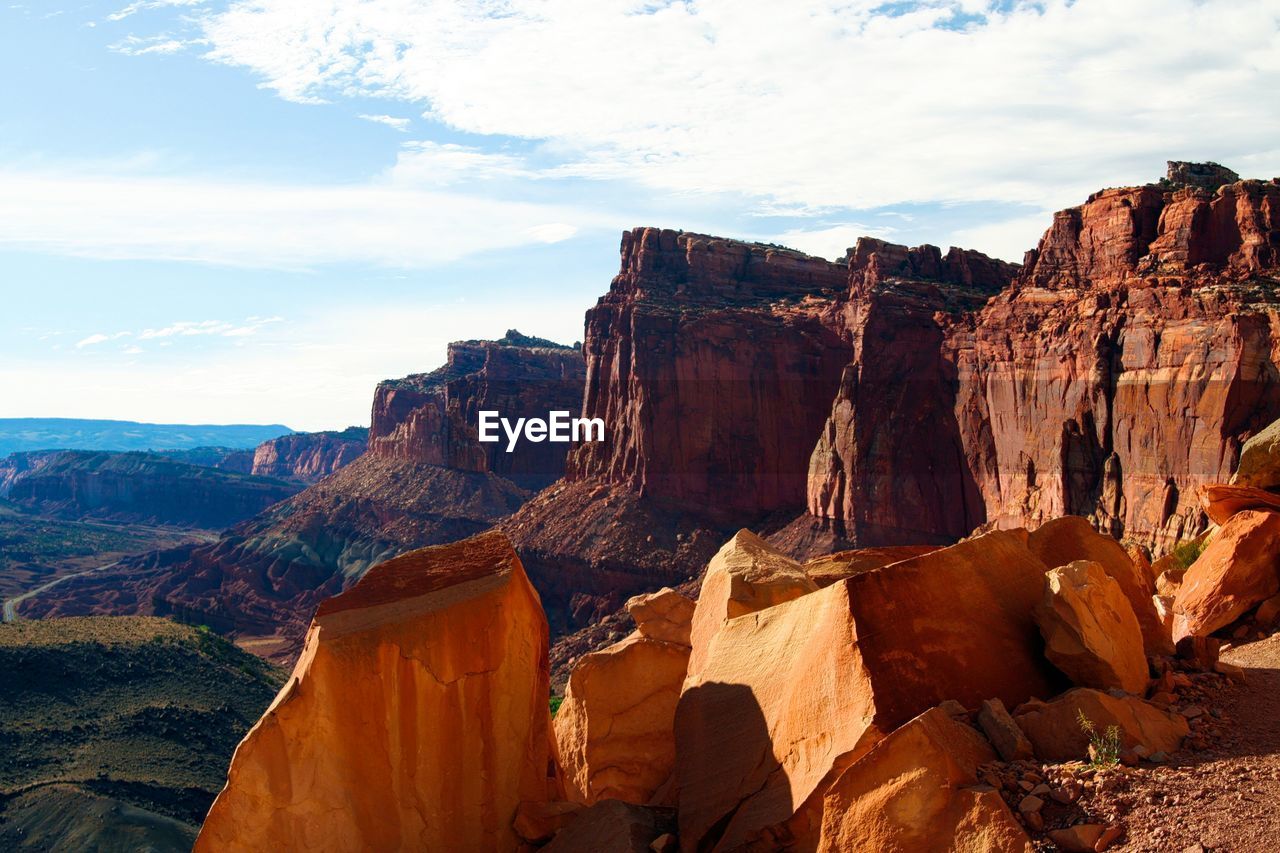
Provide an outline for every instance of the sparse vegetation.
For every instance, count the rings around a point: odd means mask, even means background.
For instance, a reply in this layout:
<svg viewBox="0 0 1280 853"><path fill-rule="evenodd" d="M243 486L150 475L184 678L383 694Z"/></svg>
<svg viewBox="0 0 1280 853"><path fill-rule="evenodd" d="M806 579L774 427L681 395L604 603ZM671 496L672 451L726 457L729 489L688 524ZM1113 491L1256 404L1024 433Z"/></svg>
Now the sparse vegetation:
<svg viewBox="0 0 1280 853"><path fill-rule="evenodd" d="M1081 729L1089 738L1088 760L1092 766L1100 768L1112 767L1118 765L1121 748L1120 731L1119 726L1111 725L1105 731L1100 733L1095 725L1082 710L1077 710L1077 721Z"/></svg>
<svg viewBox="0 0 1280 853"><path fill-rule="evenodd" d="M1204 537L1196 539L1187 540L1180 543L1174 548L1170 555L1177 569L1184 571L1192 565L1204 550L1208 542Z"/></svg>
<svg viewBox="0 0 1280 853"><path fill-rule="evenodd" d="M552 695L550 698L550 712L553 717L556 715L564 700L564 696L558 696Z"/></svg>

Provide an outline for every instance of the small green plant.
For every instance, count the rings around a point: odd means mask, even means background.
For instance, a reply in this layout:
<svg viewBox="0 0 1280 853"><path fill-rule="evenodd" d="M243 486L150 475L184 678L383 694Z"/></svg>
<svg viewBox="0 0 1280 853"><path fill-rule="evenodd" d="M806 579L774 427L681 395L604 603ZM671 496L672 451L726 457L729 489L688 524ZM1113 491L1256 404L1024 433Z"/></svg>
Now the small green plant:
<svg viewBox="0 0 1280 853"><path fill-rule="evenodd" d="M556 715L564 700L564 696L553 696L550 697L550 712L553 717Z"/></svg>
<svg viewBox="0 0 1280 853"><path fill-rule="evenodd" d="M1116 766L1119 762L1119 757L1121 749L1120 730L1118 726L1113 725L1108 727L1103 733L1099 733L1095 725L1082 710L1077 709L1077 720L1081 729L1089 738L1088 758L1091 765L1100 768Z"/></svg>
<svg viewBox="0 0 1280 853"><path fill-rule="evenodd" d="M1176 567L1184 571L1192 565L1205 549L1207 543L1204 538L1183 541L1174 548L1170 555Z"/></svg>

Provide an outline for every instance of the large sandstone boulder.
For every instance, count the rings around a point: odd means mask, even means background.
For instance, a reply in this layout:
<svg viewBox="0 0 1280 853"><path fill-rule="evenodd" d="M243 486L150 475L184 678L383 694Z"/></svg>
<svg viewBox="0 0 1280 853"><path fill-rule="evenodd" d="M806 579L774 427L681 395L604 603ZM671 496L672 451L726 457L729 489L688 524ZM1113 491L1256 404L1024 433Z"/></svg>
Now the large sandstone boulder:
<svg viewBox="0 0 1280 853"><path fill-rule="evenodd" d="M1200 502L1210 520L1219 525L1223 525L1234 515L1245 510L1254 509L1272 511L1280 511L1280 495L1256 488L1232 485L1210 484L1201 487L1198 492Z"/></svg>
<svg viewBox="0 0 1280 853"><path fill-rule="evenodd" d="M935 708L906 723L841 773L825 794L819 849L823 853L948 850L1031 853L1029 839L997 791L977 786L977 768L997 757L980 734Z"/></svg>
<svg viewBox="0 0 1280 853"><path fill-rule="evenodd" d="M808 560L803 567L805 573L821 588L848 577L938 550L936 545L918 546L888 546L842 551Z"/></svg>
<svg viewBox="0 0 1280 853"><path fill-rule="evenodd" d="M1262 489L1269 489L1280 485L1280 419L1272 423L1245 442L1240 453L1239 463L1231 480L1232 485Z"/></svg>
<svg viewBox="0 0 1280 853"><path fill-rule="evenodd" d="M199 851L455 849L516 850L521 842L512 825L519 803L554 799L556 783L548 774L551 753L547 624L538 598L508 540L492 532L454 544L415 551L372 568L353 589L320 605L290 681L236 750L225 787L213 805L195 846Z"/></svg>
<svg viewBox="0 0 1280 853"><path fill-rule="evenodd" d="M1139 568L1125 550L1113 537L1097 532L1087 519L1077 516L1064 516L1047 522L1031 532L1028 538L1028 547L1051 569L1079 560L1088 560L1100 564L1106 573L1118 583L1130 605L1141 629L1146 654L1172 654L1172 645L1162 627L1151 599L1155 589L1150 573Z"/></svg>
<svg viewBox="0 0 1280 853"><path fill-rule="evenodd" d="M637 632L618 643L582 657L571 674L563 702L556 715L554 723L567 798L588 805L606 798L644 805L671 774L675 760L673 723L690 653L689 646L653 639Z"/></svg>
<svg viewBox="0 0 1280 853"><path fill-rule="evenodd" d="M651 853L652 846L659 837L671 833L675 826L675 818L672 809L637 806L617 800L605 800L580 812L570 823L557 833L551 843L540 849L545 853Z"/></svg>
<svg viewBox="0 0 1280 853"><path fill-rule="evenodd" d="M626 602L626 608L636 624L640 634L649 638L689 646L693 615L696 605L694 601L667 586L656 592L634 596Z"/></svg>
<svg viewBox="0 0 1280 853"><path fill-rule="evenodd" d="M1189 636L1204 636L1230 624L1255 605L1280 592L1280 513L1256 510L1244 510L1232 516L1186 572L1174 602L1174 640Z"/></svg>
<svg viewBox="0 0 1280 853"><path fill-rule="evenodd" d="M1144 693L1148 680L1148 669L1141 630L1132 609L1118 583L1096 562L1080 560L1051 570L1046 574L1044 595L1036 610L1036 620L1046 644L1045 655L1078 686L1120 689L1133 694Z"/></svg>
<svg viewBox="0 0 1280 853"><path fill-rule="evenodd" d="M718 552L707 567L692 620L691 635L692 652L689 663L690 678L701 670L712 639L727 619L762 610L813 592L818 587L806 574L802 566L750 531L744 529L735 534Z"/></svg>
<svg viewBox="0 0 1280 853"><path fill-rule="evenodd" d="M1150 753L1176 751L1190 731L1185 718L1137 697L1119 696L1088 688L1079 688L1068 691L1050 702L1030 702L1014 711L1015 720L1031 742L1040 761L1057 762L1086 759L1090 743L1089 735L1080 725L1080 715L1084 716L1101 735L1111 726L1119 727L1122 749L1145 746Z"/></svg>
<svg viewBox="0 0 1280 853"><path fill-rule="evenodd" d="M1045 565L1028 551L1017 533L997 532L883 568L857 575L789 602L726 621L710 642L703 671L687 680L676 714L677 778L682 844L687 851L719 846L725 850L761 838L796 815L811 796L820 799L831 774L861 757L885 735L922 712L951 698L973 708L986 698L998 697L1011 707L1031 697L1057 694L1062 680L1044 658L1032 611L1041 595Z"/></svg>

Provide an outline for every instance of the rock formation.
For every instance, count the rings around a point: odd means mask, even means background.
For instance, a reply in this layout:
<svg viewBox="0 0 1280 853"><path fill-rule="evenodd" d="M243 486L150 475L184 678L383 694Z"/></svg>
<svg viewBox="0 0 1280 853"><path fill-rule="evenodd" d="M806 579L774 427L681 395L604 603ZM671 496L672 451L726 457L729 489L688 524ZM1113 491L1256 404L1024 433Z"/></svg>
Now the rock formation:
<svg viewBox="0 0 1280 853"><path fill-rule="evenodd" d="M854 762L891 731L932 706L951 698L972 706L993 695L1014 706L1030 697L1053 695L1060 680L1043 659L1031 612L1041 593L1045 568L1016 534L999 532L847 579L790 601L725 621L712 639L701 671L692 671L676 712L676 782L679 793L681 842L686 850L718 843L725 849L776 833L778 827L794 818L831 772Z"/></svg>
<svg viewBox="0 0 1280 853"><path fill-rule="evenodd" d="M1126 750L1141 745L1151 753L1176 751L1189 732L1186 719L1179 714L1167 711L1138 697L1112 694L1086 688L1078 688L1067 692L1049 702L1033 701L1014 709L1014 719L1030 740L1037 757L1045 761L1069 761L1086 759L1091 739L1081 724L1082 715L1100 734L1112 726L1118 727L1121 747Z"/></svg>
<svg viewBox="0 0 1280 853"><path fill-rule="evenodd" d="M199 851L253 851L271 849L438 849L517 850L521 843L512 825L520 802L554 800L556 780L547 774L552 756L548 705L547 626L537 597L506 537L491 533L453 544L413 552L379 565L351 589L321 605L289 683L235 752L226 786L212 807L195 847Z"/></svg>
<svg viewBox="0 0 1280 853"><path fill-rule="evenodd" d="M610 798L641 805L649 802L673 772L675 753L673 719L689 661L689 642L694 603L670 589L633 599L627 603L638 630L622 641L582 657L575 666L554 723L567 798L588 805Z"/></svg>
<svg viewBox="0 0 1280 853"><path fill-rule="evenodd" d="M1280 592L1280 513L1245 509L1231 517L1186 572L1174 602L1174 638L1204 636L1230 624L1252 607Z"/></svg>
<svg viewBox="0 0 1280 853"><path fill-rule="evenodd" d="M296 480L307 483L314 483L352 462L364 452L368 443L368 429L352 427L342 431L296 433L267 441L257 447L253 455L251 472L256 475Z"/></svg>
<svg viewBox="0 0 1280 853"><path fill-rule="evenodd" d="M218 530L244 520L297 493L299 485L268 477L253 477L175 461L162 456L138 452L62 451L49 455L27 455L18 472L16 465L8 489L8 500L27 510L62 518L111 520L119 522L179 525Z"/></svg>
<svg viewBox="0 0 1280 853"><path fill-rule="evenodd" d="M809 488L809 522L865 545L911 543L958 536L979 525L1032 526L1066 513L1087 516L1098 528L1163 550L1204 529L1194 490L1202 483L1225 480L1243 441L1280 413L1280 384L1273 356L1274 280L1280 269L1280 183L1238 180L1209 190L1195 184L1230 176L1224 172L1172 163L1169 182L1103 191L1080 207L1060 212L1011 285L978 310L947 310L946 300L908 279L898 263L899 278L882 274L878 242L853 253L870 257L843 311L856 354L813 455ZM856 347L869 336L875 345Z"/></svg>
<svg viewBox="0 0 1280 853"><path fill-rule="evenodd" d="M981 850L993 853L1031 853L1030 840L996 791L978 786L977 767L996 759L991 747L977 732L935 708L908 722L841 773L824 796L819 852L841 853L845 851L932 850Z"/></svg>
<svg viewBox="0 0 1280 853"><path fill-rule="evenodd" d="M1036 610L1036 621L1045 640L1045 655L1078 686L1106 689L1116 688L1133 694L1143 694L1148 684L1148 667L1141 630L1132 609L1119 586L1095 561L1076 561L1049 571L1045 579L1045 593Z"/></svg>

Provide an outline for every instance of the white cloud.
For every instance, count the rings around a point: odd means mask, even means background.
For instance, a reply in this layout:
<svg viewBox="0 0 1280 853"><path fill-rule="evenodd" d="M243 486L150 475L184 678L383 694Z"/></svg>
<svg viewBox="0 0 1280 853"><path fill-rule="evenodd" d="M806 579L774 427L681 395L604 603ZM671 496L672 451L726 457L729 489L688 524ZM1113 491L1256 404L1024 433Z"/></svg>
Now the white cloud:
<svg viewBox="0 0 1280 853"><path fill-rule="evenodd" d="M1035 247L1052 219L1052 212L1047 210L1036 214L963 228L951 233L951 244L978 249L994 257L1020 263L1026 251Z"/></svg>
<svg viewBox="0 0 1280 853"><path fill-rule="evenodd" d="M560 241L587 227L623 228L626 223L602 219L600 213L558 205L496 200L455 192L402 186L390 180L364 185L301 186L237 183L222 180L90 175L83 173L32 173L0 170L0 245L104 259L180 260L265 268L297 269L344 261L414 269L441 264L481 252Z"/></svg>
<svg viewBox="0 0 1280 853"><path fill-rule="evenodd" d="M171 7L190 7L204 5L208 0L138 0L108 15L106 19L113 22L117 22L143 11Z"/></svg>
<svg viewBox="0 0 1280 853"><path fill-rule="evenodd" d="M130 35L108 46L110 50L130 56L139 56L153 54L171 54L179 52L194 42L188 42L174 38L168 35L162 35L143 37Z"/></svg>
<svg viewBox="0 0 1280 853"><path fill-rule="evenodd" d="M31 416L100 417L172 423L284 423L296 429L322 429L368 423L372 393L379 380L432 370L444 363L447 341L498 337L508 328L569 343L581 339L584 303L550 292L534 300L358 305L297 318L277 325L244 348L227 347L194 355L174 346L160 358L138 358L132 347L76 362L74 369L56 360L0 359L0 417ZM177 339L171 337L155 341L162 346Z"/></svg>
<svg viewBox="0 0 1280 853"><path fill-rule="evenodd" d="M562 155L561 175L636 180L675 192L738 192L785 206L870 208L905 202L994 200L1052 207L1075 203L1093 188L1156 178L1166 158L1213 159L1248 165L1265 176L1280 173L1280 112L1265 108L1280 88L1280 31L1273 0L1017 0L1009 11L975 0L928 0L909 10L877 0L707 0L648 4L621 0L243 0L203 18L201 28L213 61L249 68L284 98L302 102L361 95L395 98L421 106L428 116L465 132L543 141ZM435 169L445 151L428 151ZM984 14L967 22L956 14Z"/></svg>
<svg viewBox="0 0 1280 853"><path fill-rule="evenodd" d="M180 321L161 328L150 328L140 331L137 336L139 340L150 340L178 336L186 337L201 336L243 337L254 334L265 326L284 321L279 316L270 318L248 318L243 325L218 320L194 321Z"/></svg>
<svg viewBox="0 0 1280 853"><path fill-rule="evenodd" d="M412 120L406 118L387 115L361 114L358 117L363 120L384 125L392 128L401 132L407 132Z"/></svg>
<svg viewBox="0 0 1280 853"><path fill-rule="evenodd" d="M386 177L395 184L441 186L502 178L523 178L536 179L542 175L527 166L522 158L501 153L488 153L477 148L449 143L444 144L431 141L419 141L403 144L396 162Z"/></svg>
<svg viewBox="0 0 1280 853"><path fill-rule="evenodd" d="M797 249L808 254L829 259L841 259L845 254L847 249L853 246L859 237L868 236L891 238L893 229L884 226L876 227L855 223L846 223L813 230L797 229L784 232L769 241Z"/></svg>
<svg viewBox="0 0 1280 853"><path fill-rule="evenodd" d="M74 346L79 349L108 341L110 339L107 335L99 334L93 334L77 342Z"/></svg>

